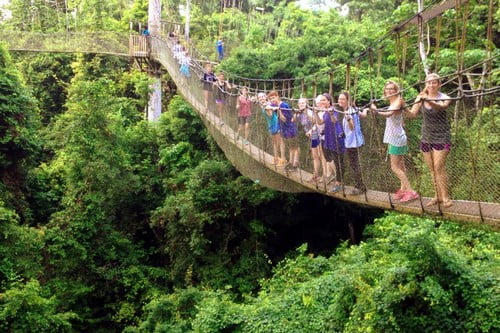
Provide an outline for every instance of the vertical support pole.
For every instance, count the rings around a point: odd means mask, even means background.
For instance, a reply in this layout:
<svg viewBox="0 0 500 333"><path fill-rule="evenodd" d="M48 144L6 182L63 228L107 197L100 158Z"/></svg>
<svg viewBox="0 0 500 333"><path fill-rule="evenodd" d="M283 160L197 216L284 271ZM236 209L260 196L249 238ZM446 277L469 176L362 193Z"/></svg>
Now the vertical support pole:
<svg viewBox="0 0 500 333"><path fill-rule="evenodd" d="M333 95L333 72L330 72L329 75L329 93L332 97Z"/></svg>
<svg viewBox="0 0 500 333"><path fill-rule="evenodd" d="M148 15L148 28L151 36L154 37L160 37L161 5L161 0L149 0Z"/></svg>
<svg viewBox="0 0 500 333"><path fill-rule="evenodd" d="M317 77L314 77L312 83L311 82L312 86L313 94L313 98L316 98L317 94L316 78Z"/></svg>
<svg viewBox="0 0 500 333"><path fill-rule="evenodd" d="M427 56L424 43L424 25L423 18L421 14L424 8L423 0L418 0L418 34L418 38L419 52L424 71L426 76L429 74L429 69L428 65Z"/></svg>
<svg viewBox="0 0 500 333"><path fill-rule="evenodd" d="M148 121L154 121L158 120L161 115L162 106L161 105L161 80L160 76L156 74L152 74L155 80L150 84L151 92L149 97L148 106Z"/></svg>
<svg viewBox="0 0 500 333"><path fill-rule="evenodd" d="M351 68L350 63L347 63L346 66L346 75L345 90L348 91L349 91L351 84L351 77L350 79Z"/></svg>
<svg viewBox="0 0 500 333"><path fill-rule="evenodd" d="M151 75L154 80L150 85L151 91L148 104L148 120L153 121L158 120L161 114L162 107L161 88L161 80L160 71L155 69L150 71ZM148 28L150 32L150 36L146 37L150 39L148 44L149 47L153 46L151 39L159 38L161 33L160 29L161 11L161 0L149 0L148 15ZM155 50L147 50L150 52Z"/></svg>
<svg viewBox="0 0 500 333"><path fill-rule="evenodd" d="M378 49L377 62L377 78L380 78L381 76L381 71L382 55L382 49L380 48Z"/></svg>

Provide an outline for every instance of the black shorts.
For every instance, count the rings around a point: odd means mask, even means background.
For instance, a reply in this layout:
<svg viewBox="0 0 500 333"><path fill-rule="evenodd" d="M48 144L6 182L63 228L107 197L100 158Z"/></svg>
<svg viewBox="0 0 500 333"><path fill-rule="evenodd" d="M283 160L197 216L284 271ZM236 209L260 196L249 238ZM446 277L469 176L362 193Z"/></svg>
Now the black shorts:
<svg viewBox="0 0 500 333"><path fill-rule="evenodd" d="M335 152L323 146L323 153L326 161L329 162L333 161Z"/></svg>
<svg viewBox="0 0 500 333"><path fill-rule="evenodd" d="M208 91L212 91L213 87L213 84L210 82L204 81L203 84L203 90Z"/></svg>
<svg viewBox="0 0 500 333"><path fill-rule="evenodd" d="M238 116L238 124L240 125L244 125L251 122L250 121L251 116Z"/></svg>

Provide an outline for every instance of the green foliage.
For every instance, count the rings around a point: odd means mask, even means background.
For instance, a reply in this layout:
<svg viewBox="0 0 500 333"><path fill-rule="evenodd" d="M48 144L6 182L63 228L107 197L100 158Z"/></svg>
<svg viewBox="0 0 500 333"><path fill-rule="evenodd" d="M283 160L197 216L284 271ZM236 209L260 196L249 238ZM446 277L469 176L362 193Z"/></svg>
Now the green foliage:
<svg viewBox="0 0 500 333"><path fill-rule="evenodd" d="M128 27L129 18L136 16L141 17L140 12L140 8L132 10L132 14L124 15L126 10L130 10L130 4L122 0L116 0L103 2L94 0L55 2L37 0L28 2L21 0L13 0L8 7L12 12L12 17L6 20L5 25L13 30L36 31L43 32L66 31L81 31L118 30L125 31Z"/></svg>
<svg viewBox="0 0 500 333"><path fill-rule="evenodd" d="M131 8L125 8L123 12L123 21L126 22L139 22L143 24L147 23L148 5L149 0L139 0L133 2Z"/></svg>
<svg viewBox="0 0 500 333"><path fill-rule="evenodd" d="M8 290L0 294L0 327L2 331L15 332L35 332L39 333L46 332L72 332L70 321L78 317L72 312L62 312L58 311L56 297L46 297L38 281L34 280L30 280L25 284L19 284Z"/></svg>
<svg viewBox="0 0 500 333"><path fill-rule="evenodd" d="M0 169L5 173L5 169L15 167L18 163L29 155L33 155L36 151L36 133L38 116L34 101L28 93L22 82L19 72L12 65L10 57L3 46L0 45L0 119Z"/></svg>
<svg viewBox="0 0 500 333"><path fill-rule="evenodd" d="M303 199L266 190L237 174L208 137L202 121L182 98L175 96L157 124L142 121L151 82L143 72L131 71L127 61L114 57L45 55L25 56L17 63L38 103L34 102L4 48L0 50L0 145L0 171L13 167L16 172L0 174L0 330L16 332L116 331L137 332L406 332L429 331L487 332L499 330L498 269L499 235L426 219L393 214L378 220L358 246L343 245L331 256L335 243L328 237L319 257L303 245L271 271L271 265L297 244L292 236L313 229L327 239L327 226L311 224L312 205ZM353 57L376 41L394 24L414 14L416 3L407 1L348 1L354 22L335 11L313 13L299 9L293 1L233 1L235 7L220 11L220 1L193 0L192 37L207 54L215 55L214 41L220 33L224 38L228 56L220 67L244 76L267 78L307 77L307 96L312 95L312 79L320 91L328 90L328 72L338 67L333 76L334 95L346 85L345 63L351 63L351 84L360 104L379 93L385 78L396 77L407 87L421 76L415 48L407 48L406 73L398 72L396 64L402 57L402 47L391 39L382 44L380 69L365 59L358 63ZM12 1L13 17L1 26L32 31L126 30L129 20L146 22L146 1L73 1ZM494 105L477 114L472 110L460 124L457 144L474 141L472 154L485 155L498 149L495 122L499 112ZM442 74L453 73L457 64L455 14L451 10L443 15L440 56L428 58ZM469 21L465 67L485 58L483 33L487 10L485 1L475 1ZM472 166L460 156L451 156L456 167L492 170L489 157ZM488 180L458 179L464 191L474 182L484 188L499 185L495 175ZM178 20L178 0L167 0L162 9ZM357 219L336 204L334 219ZM39 132L36 104L40 106L45 131ZM418 126L410 122L407 133L414 139ZM43 135L46 150L40 156L38 135ZM416 87L405 91L407 101L416 95ZM417 37L411 33L406 37L410 46ZM255 5L266 8L263 14L254 10Z"/></svg>
<svg viewBox="0 0 500 333"><path fill-rule="evenodd" d="M12 283L30 279L34 279L39 275L42 268L42 255L41 251L44 244L43 239L44 229L36 229L26 226L20 225L18 215L13 211L5 207L5 205L0 199L0 291L8 289Z"/></svg>
<svg viewBox="0 0 500 333"><path fill-rule="evenodd" d="M29 221L31 214L25 200L25 193L23 192L27 170L37 157L40 147L39 137L37 131L40 127L38 111L32 98L23 83L20 74L13 66L10 56L2 44L0 44L0 179L2 183L0 187L0 198L10 207L14 207L23 220Z"/></svg>
<svg viewBox="0 0 500 333"><path fill-rule="evenodd" d="M155 284L163 280L165 273L163 269L147 265L146 260L151 253L149 249L133 242L135 235L144 232L145 225L140 223L146 214L145 210L150 205L154 206L159 194L154 190L159 188L160 178L152 175L156 170L157 154L155 150L156 139L153 129L141 122L124 121L121 111L128 105L134 105L134 100L116 94L121 91L114 82L106 78L101 78L94 81L87 80L91 75L94 62L90 62L90 68L77 64L77 76L73 79L68 93L67 112L56 117L47 134L54 157L46 166L39 169L33 176L41 186L57 189L61 199L57 211L53 212L45 234L46 254L44 273L48 288L57 295L61 305L77 313L82 320L76 327L91 329L113 322L117 326L124 326L134 322L142 300L155 292ZM106 313L102 318L98 313Z"/></svg>
<svg viewBox="0 0 500 333"><path fill-rule="evenodd" d="M195 305L201 301L206 292L202 292L195 288L188 288L179 290L172 294L156 298L146 305L145 310L148 315L138 328L129 328L123 331L127 333L152 332L158 333L161 332L185 332L191 329L191 321L196 312Z"/></svg>
<svg viewBox="0 0 500 333"><path fill-rule="evenodd" d="M430 331L489 332L499 328L498 311L500 301L495 291L498 286L497 274L500 264L498 257L499 240L498 234L465 227L397 214L388 214L367 230L367 239L358 246L342 247L331 258L315 257L306 254L306 247L300 247L298 258L285 260L274 272L274 276L262 284L262 289L256 297L249 297L242 303L237 303L224 291L205 294L203 299L195 305L198 310L193 320L192 332L223 332L229 330L236 332L318 332L331 331L354 332L407 332Z"/></svg>
<svg viewBox="0 0 500 333"><path fill-rule="evenodd" d="M34 98L38 101L42 123L47 125L52 117L62 112L66 97L66 90L70 79L73 74L69 65L72 60L72 56L63 54L25 54L16 56L18 67L26 79L26 84L29 85Z"/></svg>
<svg viewBox="0 0 500 333"><path fill-rule="evenodd" d="M248 251L247 246L253 247L258 238L251 241L256 235L246 235L250 226L245 221L247 216L253 212L252 208L274 197L270 193L255 186L249 186L249 181L240 177L236 178L233 170L228 163L208 160L189 170L173 194L167 197L163 205L156 210L152 219L152 227L163 231L162 242L165 248L165 254L169 255L172 278L177 284L201 279L206 283L219 285L232 284L228 282L236 277L223 272L229 268L231 260L245 260L246 256L240 259L238 257ZM257 266L265 261L263 254L257 251L253 260L246 263L241 262L234 267L235 276L243 277L247 274L259 273L267 267ZM246 285L249 281L243 278L237 288L248 290L253 288ZM200 268L210 262L214 270ZM235 245L243 241L240 248Z"/></svg>
<svg viewBox="0 0 500 333"><path fill-rule="evenodd" d="M467 119L463 119L458 126L463 130L457 131L454 144L467 147L471 147L466 153L468 158L464 158L463 154L457 154L451 157L450 163L457 172L457 179L454 179L452 183L457 193L468 193L472 199L482 200L494 202L498 202L500 198L493 189L500 187L500 176L490 171L500 168L499 161L495 157L498 152L498 148L500 144L498 135L491 135L498 132L498 125L496 121L499 117L500 109L496 106L491 107L484 107L481 112L474 117L471 124L467 126ZM466 170L472 170L476 176L472 177L467 177L464 175ZM489 175L485 177L478 175ZM484 193L477 193L482 190ZM476 197L482 194L481 198Z"/></svg>
<svg viewBox="0 0 500 333"><path fill-rule="evenodd" d="M372 21L358 22L352 22L342 17L335 10L315 16L311 12L299 9L296 5L291 4L286 7L280 7L279 13L274 13L275 21L279 19L279 29L272 44L265 43L263 37L263 25L258 22L252 23L242 45L232 51L231 56L221 64L222 68L231 73L237 73L245 77L274 78L281 78L302 77L314 73L326 73L331 69L333 64L351 62L354 55L358 54L375 41L383 32ZM315 77L320 90L328 90L328 75ZM345 80L342 73L334 75L336 92L343 87ZM366 75L362 75L359 80L367 82L370 78Z"/></svg>
<svg viewBox="0 0 500 333"><path fill-rule="evenodd" d="M364 1L356 0L340 0L339 4L347 6L349 10L348 14L351 19L355 20L360 21L364 18L368 17L374 20L383 20L390 16L394 8L398 8L404 0L377 0L368 2Z"/></svg>
<svg viewBox="0 0 500 333"><path fill-rule="evenodd" d="M201 151L206 150L206 130L201 120L196 114L189 104L179 96L174 96L169 102L167 112L163 113L159 125L159 135L164 145L170 146L170 145L181 142L188 142Z"/></svg>

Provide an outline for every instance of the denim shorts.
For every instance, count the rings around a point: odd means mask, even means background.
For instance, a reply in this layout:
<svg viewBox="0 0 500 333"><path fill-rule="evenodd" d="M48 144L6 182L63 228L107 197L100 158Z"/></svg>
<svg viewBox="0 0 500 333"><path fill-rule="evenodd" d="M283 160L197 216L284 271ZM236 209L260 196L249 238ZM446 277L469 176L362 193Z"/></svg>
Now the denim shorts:
<svg viewBox="0 0 500 333"><path fill-rule="evenodd" d="M311 148L315 148L319 146L320 144L320 140L318 139L312 139L311 142Z"/></svg>

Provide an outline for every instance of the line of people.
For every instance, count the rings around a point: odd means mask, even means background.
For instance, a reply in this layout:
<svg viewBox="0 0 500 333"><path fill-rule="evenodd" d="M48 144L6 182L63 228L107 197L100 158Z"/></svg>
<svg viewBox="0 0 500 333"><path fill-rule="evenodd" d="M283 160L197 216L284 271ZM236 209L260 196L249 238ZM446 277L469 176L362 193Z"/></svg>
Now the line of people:
<svg viewBox="0 0 500 333"><path fill-rule="evenodd" d="M313 165L312 178L307 181L317 184L322 183L333 186L327 190L331 193L336 193L344 190L345 155L347 157L354 185L348 195L361 195L367 190L362 174L360 162L360 149L365 143L360 120L370 113L386 118L383 142L388 145L387 152L390 158L390 167L400 184L391 196L391 200L405 203L419 198L419 194L412 187L408 178L404 159L408 151L407 137L404 126L404 117L414 118L421 114L423 118L420 147L425 162L430 170L435 191L434 197L428 202L427 207L439 204L446 209L453 205L449 195L445 162L451 148L450 125L447 118L446 110L452 100L440 90L441 83L439 75L433 73L426 76L425 87L410 108L403 99L399 85L393 81L387 81L384 87L383 97L388 103L387 107L379 108L373 102L369 107L361 109L353 105L349 92L345 91L340 93L336 104L330 94L324 93L315 97L315 107L309 106L306 98L299 99L297 109L291 108L289 104L281 100L277 91L272 91L267 94L260 92L255 99L249 96L247 87L241 87L236 106L238 113L238 138L242 137L244 143L248 144L251 115L251 102L257 102L266 121L273 148L274 164L290 172L298 171L300 159L300 145L301 137L308 137ZM211 65L207 65L203 80L205 93L205 107L208 108L208 99L209 93L215 85L215 100L221 125L223 125L223 110L229 91L235 87L226 81L223 73L213 74Z"/></svg>

